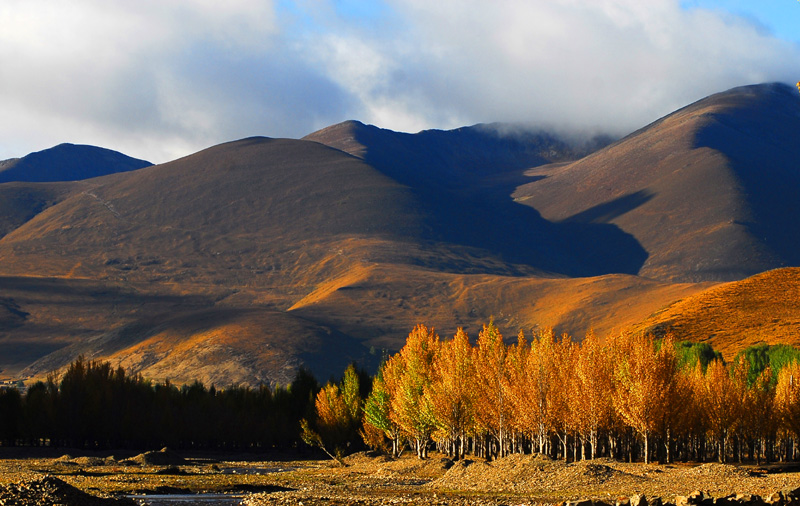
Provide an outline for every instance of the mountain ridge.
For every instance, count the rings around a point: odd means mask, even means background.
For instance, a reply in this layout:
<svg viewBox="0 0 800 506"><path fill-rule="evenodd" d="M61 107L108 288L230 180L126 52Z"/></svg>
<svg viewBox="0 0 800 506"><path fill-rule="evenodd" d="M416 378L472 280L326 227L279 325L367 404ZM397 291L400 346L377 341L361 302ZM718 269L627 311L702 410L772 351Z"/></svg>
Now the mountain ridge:
<svg viewBox="0 0 800 506"><path fill-rule="evenodd" d="M776 84L731 89L691 104L615 142L578 145L545 132L504 134L499 124L405 134L351 121L325 128L300 139L248 138L217 145L168 163L73 182L0 184L0 338L5 374L43 375L78 355L112 360L157 379L196 377L206 382L283 383L294 368L307 364L322 379L353 361L370 362L383 349L398 349L415 323L434 325L445 337L461 325L473 336L492 316L510 340L520 331L548 325L579 338L592 328L602 335L633 329L656 328L648 319L720 285L764 270L800 263L794 254L800 211L789 196L800 188L796 170L800 149L794 141L800 129L800 98ZM720 342L715 336L695 335L694 339Z"/></svg>

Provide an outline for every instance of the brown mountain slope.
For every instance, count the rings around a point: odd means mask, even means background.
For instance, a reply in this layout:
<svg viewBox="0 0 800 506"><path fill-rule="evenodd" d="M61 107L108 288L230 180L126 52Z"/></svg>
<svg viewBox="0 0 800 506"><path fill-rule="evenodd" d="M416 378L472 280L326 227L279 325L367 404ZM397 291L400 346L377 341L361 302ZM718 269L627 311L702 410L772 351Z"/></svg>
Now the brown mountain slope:
<svg viewBox="0 0 800 506"><path fill-rule="evenodd" d="M9 183L0 185L0 238L15 230L49 207L59 202L71 194L75 190L75 185L69 184L37 183Z"/></svg>
<svg viewBox="0 0 800 506"><path fill-rule="evenodd" d="M790 133L796 132L798 99L776 84L732 90L694 104L576 163L577 149L547 136L509 138L471 129L408 135L349 122L311 135L308 140L252 138L220 145L167 164L75 183L39 185L0 184L8 209L0 251L0 366L9 375L24 369L36 375L66 364L78 354L113 360L159 379L202 379L215 382L283 382L294 367L305 362L323 379L353 359L370 360L369 347L398 349L415 323L434 324L445 337L462 324L473 334L493 315L508 338L540 325L581 336L591 327L602 335L641 322L664 307L709 288L710 284L678 284L678 280L726 279L793 259L799 215L787 193L798 190L796 170L800 154Z"/></svg>
<svg viewBox="0 0 800 506"><path fill-rule="evenodd" d="M709 284L667 284L629 275L611 275L589 278L547 278L498 276L490 274L471 274L443 273L398 266L377 266L361 275L321 288L295 304L288 312L338 329L376 348L398 349L403 343L403 339L415 324L422 322L435 327L443 338L451 337L458 326L464 327L474 339L484 323L493 318L508 340L514 340L519 330L529 331L550 326L559 333L566 332L580 340L590 328L602 335L618 332L641 321L653 312L673 302L708 288Z"/></svg>
<svg viewBox="0 0 800 506"><path fill-rule="evenodd" d="M793 88L779 83L733 89L707 98L678 111L600 151L571 164L544 166L527 172L535 180L517 189L515 199L538 210L545 219L561 223L592 223L613 224L634 237L649 255L638 273L659 279L686 281L739 279L768 269L788 265L800 265L800 206L796 197L800 189L800 143L796 142L800 131L800 98Z"/></svg>
<svg viewBox="0 0 800 506"><path fill-rule="evenodd" d="M81 355L112 360L155 377L237 382L286 381L286 366L310 365L321 378L343 368L350 359L367 360L367 346L399 348L414 323L429 320L449 327L486 321L498 309L505 315L510 298L519 296L518 290L507 290L508 297L493 292L490 285L508 282L502 274L534 273L532 266L508 264L487 242L473 247L441 231L442 223L459 215L437 215L444 206L426 206L423 192L399 183L360 159L315 142L257 138L228 143L161 166L74 183L49 186L59 198L40 206L0 241L0 280L5 296L0 343L7 352L1 365L9 375L27 366L26 374L41 375ZM335 298L361 279L376 283L396 297L414 299L414 313L373 303L370 293L357 300ZM447 283L477 284L475 296L447 292L436 296L426 296L441 277ZM365 307L376 313L367 319L394 321L393 325L371 326L363 316ZM507 322L527 325L534 319L527 315ZM14 185L0 185L0 190L21 196ZM463 306L476 298L485 299L478 309ZM311 313L312 301L324 301L326 305ZM456 273L482 273L489 278L476 278ZM670 301L685 294L668 290ZM439 307L455 303L455 311ZM542 241L550 250L559 246ZM546 318L559 325L562 318ZM468 313L470 322L458 321ZM280 312L294 306L290 315Z"/></svg>
<svg viewBox="0 0 800 506"><path fill-rule="evenodd" d="M740 350L759 343L800 345L800 268L786 268L768 271L743 280L719 285L672 304L650 316L635 328L660 334L671 330L678 338L709 343L729 360Z"/></svg>
<svg viewBox="0 0 800 506"><path fill-rule="evenodd" d="M305 138L338 148L361 158L376 169L411 188L420 198L428 215L435 217L432 223L437 240L494 252L507 262L568 276L595 276L613 273L637 274L647 255L635 239L612 224L595 223L551 222L529 207L518 205L509 196L517 187L531 180L524 173L525 169L552 162L577 159L607 144L603 138L583 142L567 141L547 132L530 132L504 125L479 125L447 131L431 130L413 134L399 133L352 121L348 121L311 134ZM587 243L594 244L590 251L585 247Z"/></svg>
<svg viewBox="0 0 800 506"><path fill-rule="evenodd" d="M22 372L24 376L40 377L81 355L101 358L151 378L167 379L179 383L190 383L198 379L208 385L253 384L287 384L291 382L298 367L304 366L311 369L322 380L341 375L344 366L353 360L370 369L377 366L379 355L370 355L359 342L331 328L323 327L284 312L258 308L229 308L209 308L192 311L183 308L177 312L140 316L133 322L87 340L78 340L36 362ZM301 338L291 339L292 334Z"/></svg>
<svg viewBox="0 0 800 506"><path fill-rule="evenodd" d="M0 272L13 275L73 276L132 282L157 282L183 286L190 284L227 286L291 286L288 291L303 290L303 285L325 279L336 266L362 261L361 257L350 258L336 247L337 241L368 236L375 244L372 255L403 258L405 251L379 247L385 241L419 241L425 226L413 196L404 188L353 157L315 143L286 140L252 139L222 145L168 164L87 181L68 198L42 212L0 240Z"/></svg>
<svg viewBox="0 0 800 506"><path fill-rule="evenodd" d="M0 239L0 282L9 298L4 306L8 330L0 338L9 352L0 366L11 372L33 362L26 373L40 374L67 363L79 354L113 360L149 374L187 379L194 375L210 381L284 381L283 364L310 364L321 378L343 368L350 359L364 360L365 347L342 334L280 312L329 285L345 284L380 265L437 271L515 273L529 267L506 264L495 252L443 241L434 227L442 220L413 191L355 157L315 142L256 138L221 145L168 164L55 187L61 197ZM392 348L399 347L409 327L393 327ZM186 320L208 322L199 328L183 325ZM402 288L420 292L426 287L406 285ZM314 341L312 336L333 336Z"/></svg>

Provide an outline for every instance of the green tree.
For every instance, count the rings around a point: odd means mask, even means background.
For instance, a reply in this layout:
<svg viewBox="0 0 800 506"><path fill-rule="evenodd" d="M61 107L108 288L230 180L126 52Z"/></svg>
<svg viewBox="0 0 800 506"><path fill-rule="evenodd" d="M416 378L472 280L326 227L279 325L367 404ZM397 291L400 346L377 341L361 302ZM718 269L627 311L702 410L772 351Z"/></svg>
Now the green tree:
<svg viewBox="0 0 800 506"><path fill-rule="evenodd" d="M676 352L678 356L678 361L680 369L693 369L699 362L704 372L708 364L714 360L722 359L721 353L715 351L711 345L703 342L699 343L688 341L680 341L675 344Z"/></svg>

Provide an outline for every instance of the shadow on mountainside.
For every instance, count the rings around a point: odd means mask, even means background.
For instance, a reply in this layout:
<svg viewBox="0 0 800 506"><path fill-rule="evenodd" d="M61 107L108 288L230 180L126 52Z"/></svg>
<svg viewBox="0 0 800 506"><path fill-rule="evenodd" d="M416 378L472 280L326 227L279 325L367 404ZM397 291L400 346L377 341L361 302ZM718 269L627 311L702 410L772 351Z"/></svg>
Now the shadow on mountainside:
<svg viewBox="0 0 800 506"><path fill-rule="evenodd" d="M434 231L431 240L478 248L498 254L504 261L529 266L535 269L570 276L594 276L615 273L637 274L649 255L637 240L614 225L594 222L591 213L602 214L621 212L646 202L651 196L643 194L629 196L602 209L591 209L586 216L559 223L547 221L533 208L515 203L510 196L518 186L532 181L522 173L526 169L558 160L578 158L588 154L546 134L526 134L522 137L506 136L473 127L448 132L428 131L410 135L365 126L355 129L356 141L367 147L362 156L367 163L414 190L434 221L428 228Z"/></svg>
<svg viewBox="0 0 800 506"><path fill-rule="evenodd" d="M746 200L752 213L751 220L741 224L747 227L755 238L762 239L780 266L800 266L800 222L796 221L800 213L800 200L796 197L800 191L800 144L796 141L800 128L800 98L794 88L780 83L767 85L744 87L741 93L733 97L725 97L732 107L725 108L725 112L711 114L709 123L698 132L695 138L695 146L712 148L724 154L744 190Z"/></svg>

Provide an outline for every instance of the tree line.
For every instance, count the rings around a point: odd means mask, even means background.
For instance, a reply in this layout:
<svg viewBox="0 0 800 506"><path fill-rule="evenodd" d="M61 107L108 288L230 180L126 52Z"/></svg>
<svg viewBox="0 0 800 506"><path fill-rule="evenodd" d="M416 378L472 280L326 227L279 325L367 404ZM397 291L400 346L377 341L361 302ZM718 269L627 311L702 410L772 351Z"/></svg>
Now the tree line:
<svg viewBox="0 0 800 506"><path fill-rule="evenodd" d="M520 331L515 344L507 344L493 322L482 328L474 345L462 328L446 341L424 325L415 326L401 351L387 358L373 378L351 364L340 381L331 381L322 388L311 374L301 369L290 385L218 388L197 382L187 385L153 382L107 362L75 360L61 376L52 375L22 392L14 388L0 390L0 445L151 449L161 447L219 449L303 448L303 442L321 447L335 457L366 447L396 455L408 448L424 459L432 447L457 459L469 454L490 459L521 452L535 452L570 460L608 457L633 461L782 460L798 458L800 431L800 351L790 346L755 346L742 351L728 364L706 343L676 342L669 336L659 340L650 335L626 334L600 339L590 332L581 343L542 329L529 337Z"/></svg>
<svg viewBox="0 0 800 506"><path fill-rule="evenodd" d="M59 379L53 374L45 381L32 384L23 395L16 387L0 391L0 444L7 446L19 445L103 449L152 449L160 447L218 449L263 449L296 447L300 443L300 420L313 412L313 401L320 384L309 372L301 369L291 384L285 387L260 386L255 388L236 386L224 389L204 386L201 382L180 386L168 382L154 383L138 375L127 374L123 367L113 368L109 362L89 361L80 358L71 364Z"/></svg>
<svg viewBox="0 0 800 506"><path fill-rule="evenodd" d="M470 454L492 460L513 453L538 453L569 460L609 457L615 459L670 462L675 460L762 461L796 459L800 432L800 353L794 347L761 345L744 350L729 364L706 343L676 342L670 335L657 340L653 335L623 334L601 340L591 331L581 343L544 329L529 337L520 331L515 344L507 345L497 327L492 322L481 329L474 346L462 328L450 340L441 340L433 329L419 324L408 336L405 346L382 365L367 396L359 396L358 376L351 367L340 383L328 383L315 397L315 417L303 421L303 438L337 457L362 441L372 448L397 455L407 447L424 459L432 446L456 459Z"/></svg>

